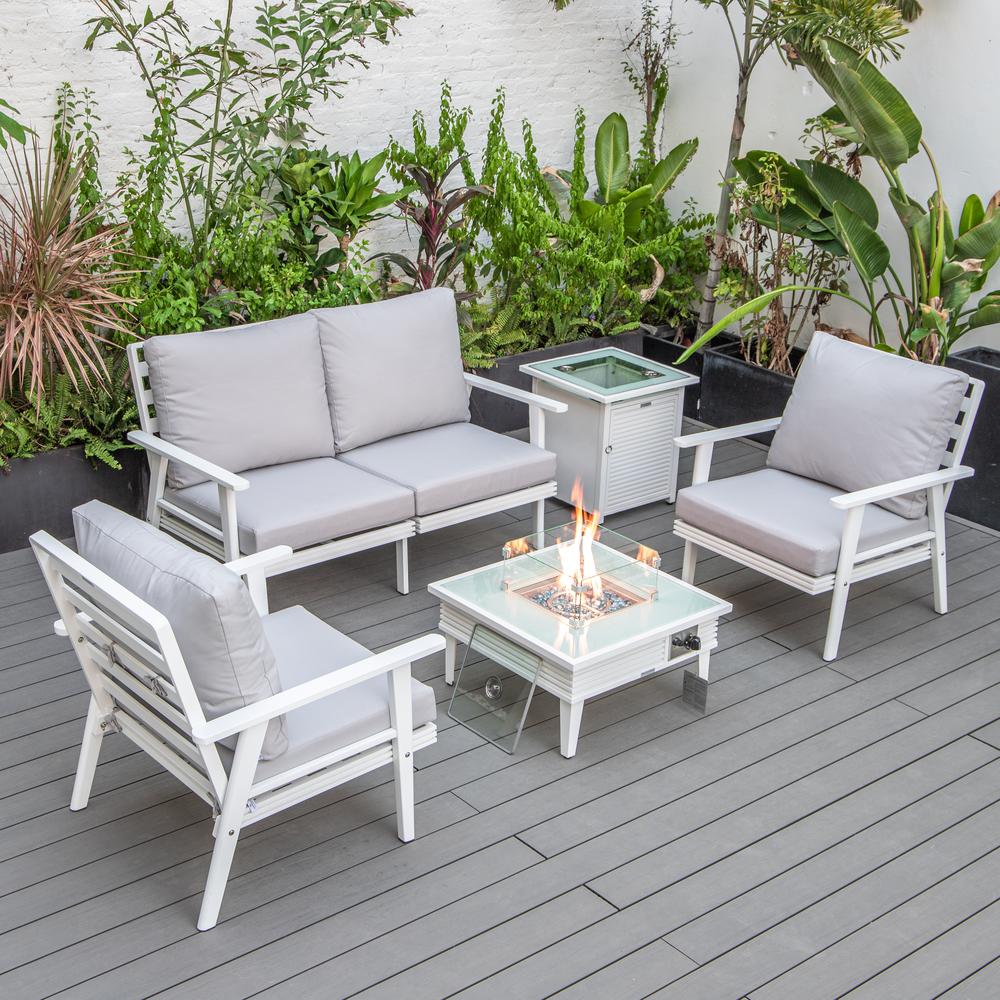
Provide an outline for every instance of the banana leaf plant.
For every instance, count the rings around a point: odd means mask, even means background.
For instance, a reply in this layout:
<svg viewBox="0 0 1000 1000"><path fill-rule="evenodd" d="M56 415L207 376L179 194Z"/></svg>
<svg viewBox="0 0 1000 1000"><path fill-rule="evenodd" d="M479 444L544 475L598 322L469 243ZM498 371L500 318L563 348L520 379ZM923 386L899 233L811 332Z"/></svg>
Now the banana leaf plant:
<svg viewBox="0 0 1000 1000"><path fill-rule="evenodd" d="M446 188L449 176L467 159L463 154L440 171L414 163L403 164L398 168L412 183L407 190L407 194L397 202L397 208L404 218L415 225L419 235L417 253L413 259L403 254L387 252L374 255L373 260L382 260L401 271L404 280L397 279L395 291L418 291L440 286L453 287L457 271L472 246L462 210L473 199L492 195L492 189L484 185L462 185L452 188ZM471 297L471 293L458 293L459 300ZM411 197L419 193L421 199Z"/></svg>
<svg viewBox="0 0 1000 1000"><path fill-rule="evenodd" d="M861 285L863 300L853 300L867 313L867 334L873 346L891 351L886 325L897 334L900 354L931 363L943 363L957 341L969 331L1000 322L1000 291L972 300L983 291L993 267L1000 261L1000 191L986 204L974 193L967 198L957 220L953 220L944 197L942 179L920 122L904 98L868 58L841 42L826 38L817 45L800 47L796 57L836 103L824 116L838 135L857 144L860 154L874 160L887 184L889 200L908 243L907 260L897 261L877 230L880 221L876 203L865 187L836 166L808 161L782 162L783 182L791 194L780 223L786 228L794 222L798 233L831 253L851 260ZM934 191L922 202L908 193L899 170L920 153L926 157L934 175ZM776 157L756 151L733 163L745 180L756 177L761 156ZM696 347L710 341L736 317L731 313L697 340ZM741 307L752 313L765 309L774 298L761 296ZM755 216L762 225L774 224L763 211Z"/></svg>
<svg viewBox="0 0 1000 1000"><path fill-rule="evenodd" d="M346 266L350 244L364 228L385 215L396 202L415 190L412 186L393 191L382 191L379 185L387 155L384 151L369 159L362 159L358 152L347 155L322 150L293 149L275 170L278 189L274 199L276 210L288 217L291 247L309 259L315 276L320 277L332 268ZM336 239L336 245L324 250L320 246L330 235Z"/></svg>
<svg viewBox="0 0 1000 1000"><path fill-rule="evenodd" d="M608 232L618 225L615 207L622 206L626 238L638 243L644 215L651 207L659 204L698 150L698 139L692 139L678 144L665 157L654 164L644 176L636 177L630 151L630 143L627 122L621 114L616 112L607 116L597 131L594 146L596 189L592 198L586 198L589 184L581 173L548 167L543 170L546 181L559 206L560 215L566 219L573 212L595 232Z"/></svg>

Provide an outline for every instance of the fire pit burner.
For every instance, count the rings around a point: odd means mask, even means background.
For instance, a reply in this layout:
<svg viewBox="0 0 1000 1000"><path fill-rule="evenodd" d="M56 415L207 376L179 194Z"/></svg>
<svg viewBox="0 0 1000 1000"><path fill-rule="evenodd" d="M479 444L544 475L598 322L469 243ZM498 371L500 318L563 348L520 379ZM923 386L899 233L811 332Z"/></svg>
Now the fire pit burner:
<svg viewBox="0 0 1000 1000"><path fill-rule="evenodd" d="M576 595L559 585L556 579L545 584L525 588L516 592L549 611L566 618L572 623L589 621L633 606L641 600L606 584L599 596L588 595L578 602Z"/></svg>
<svg viewBox="0 0 1000 1000"><path fill-rule="evenodd" d="M503 577L503 588L557 616L575 630L595 621L655 599L658 590L657 575L660 559L655 551L615 533L601 530L599 512L587 513L582 506L581 490L578 483L572 492L576 507L573 521L556 529L509 541L502 550L507 569Z"/></svg>

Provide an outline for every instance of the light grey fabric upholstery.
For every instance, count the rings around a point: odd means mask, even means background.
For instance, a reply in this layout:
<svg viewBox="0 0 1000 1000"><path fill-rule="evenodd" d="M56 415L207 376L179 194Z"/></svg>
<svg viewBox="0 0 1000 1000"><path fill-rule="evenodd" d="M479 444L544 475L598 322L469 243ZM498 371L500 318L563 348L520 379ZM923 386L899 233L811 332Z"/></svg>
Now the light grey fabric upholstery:
<svg viewBox="0 0 1000 1000"><path fill-rule="evenodd" d="M913 361L816 332L796 378L792 394L766 460L768 466L835 486L847 493L939 470L968 383L968 376L959 371ZM926 493L882 501L881 507L907 518L921 517L926 509Z"/></svg>
<svg viewBox="0 0 1000 1000"><path fill-rule="evenodd" d="M452 290L441 288L362 305L316 310L337 452L343 452L396 435L470 419L468 395L464 379L454 296Z"/></svg>
<svg viewBox="0 0 1000 1000"><path fill-rule="evenodd" d="M390 728L388 676L380 676L288 713L285 717L288 736L288 749L283 755L260 765L256 775L257 781L290 770L319 756ZM282 684L286 690L372 655L369 650L331 627L301 607L291 607L263 618L264 630L276 654ZM435 695L430 687L411 679L413 728L436 720Z"/></svg>
<svg viewBox="0 0 1000 1000"><path fill-rule="evenodd" d="M675 516L687 523L811 576L820 576L835 572L846 513L829 504L830 497L842 494L844 490L775 469L762 469L755 472L687 487L678 493ZM927 519L908 519L875 506L868 506L863 517L859 552L928 530Z"/></svg>
<svg viewBox="0 0 1000 1000"><path fill-rule="evenodd" d="M276 659L243 580L209 557L195 551L141 521L96 500L75 509L73 515L78 551L85 559L141 599L162 613L169 621L206 718L211 719L277 694L282 689ZM283 720L277 719L268 724L261 759L282 754L289 746Z"/></svg>
<svg viewBox="0 0 1000 1000"><path fill-rule="evenodd" d="M540 448L468 423L457 423L387 439L341 455L339 459L412 489L416 498L416 514L426 515L533 486L554 479L556 471L556 456Z"/></svg>
<svg viewBox="0 0 1000 1000"><path fill-rule="evenodd" d="M150 338L143 346L160 434L165 439L233 472L335 454L316 318L307 314L230 329ZM201 475L172 463L168 470L168 485L178 489L204 481Z"/></svg>
<svg viewBox="0 0 1000 1000"><path fill-rule="evenodd" d="M237 494L237 518L241 553L252 553L283 543L296 549L406 520L414 515L414 497L410 490L332 458L318 458L243 472L251 487ZM168 493L168 499L217 526L220 522L219 497L215 483L203 483L182 490Z"/></svg>

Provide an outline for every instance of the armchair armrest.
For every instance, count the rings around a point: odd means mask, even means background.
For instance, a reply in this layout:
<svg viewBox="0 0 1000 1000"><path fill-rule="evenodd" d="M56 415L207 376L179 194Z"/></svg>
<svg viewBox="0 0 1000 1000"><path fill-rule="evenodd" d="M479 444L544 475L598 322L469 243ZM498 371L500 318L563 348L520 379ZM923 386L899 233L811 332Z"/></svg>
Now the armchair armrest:
<svg viewBox="0 0 1000 1000"><path fill-rule="evenodd" d="M268 571L273 569L292 554L292 547L285 545L279 545L226 562L226 568L244 578L253 603L260 615L267 615L269 610L267 588Z"/></svg>
<svg viewBox="0 0 1000 1000"><path fill-rule="evenodd" d="M246 479L192 453L145 431L133 430L128 433L128 439L142 448L171 462L181 464L198 472L222 486L235 491L242 491L248 489L250 484Z"/></svg>
<svg viewBox="0 0 1000 1000"><path fill-rule="evenodd" d="M837 509L848 510L926 489L973 476L975 471L971 467L959 465L948 468L833 497L829 501Z"/></svg>
<svg viewBox="0 0 1000 1000"><path fill-rule="evenodd" d="M675 437L674 442L678 448L686 448L697 447L704 444L712 444L776 430L780 425L782 417L773 418Z"/></svg>
<svg viewBox="0 0 1000 1000"><path fill-rule="evenodd" d="M413 661L444 649L445 641L442 635L433 634L423 636L285 690L260 701L228 713L211 721L193 726L192 735L195 741L201 744L210 744L240 733L252 727L377 676L410 665Z"/></svg>
<svg viewBox="0 0 1000 1000"><path fill-rule="evenodd" d="M556 413L565 413L569 407L565 403L528 391L505 385L470 373L465 373L465 380L467 385L526 404L544 411Z"/></svg>
<svg viewBox="0 0 1000 1000"><path fill-rule="evenodd" d="M774 418L680 436L674 438L674 444L679 448L695 448L691 486L707 482L709 478L714 447L717 442L726 441L775 430L781 425L782 416Z"/></svg>

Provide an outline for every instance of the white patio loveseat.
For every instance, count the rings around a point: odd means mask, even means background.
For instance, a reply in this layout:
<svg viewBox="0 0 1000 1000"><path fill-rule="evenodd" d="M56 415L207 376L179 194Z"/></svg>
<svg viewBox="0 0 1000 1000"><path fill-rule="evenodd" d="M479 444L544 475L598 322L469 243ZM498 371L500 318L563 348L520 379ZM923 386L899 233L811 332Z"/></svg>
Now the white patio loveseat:
<svg viewBox="0 0 1000 1000"><path fill-rule="evenodd" d="M544 450L544 412L562 412L566 405L463 372L454 295L449 289L437 289L370 304L318 310L282 319L223 330L156 337L128 348L141 428L128 436L147 451L152 472L146 520L224 561L284 544L293 551L271 565L270 576L390 542L396 543L397 590L408 593L408 537L528 503L536 504L536 528L544 526L544 500L556 493L556 456ZM530 443L471 425L468 397L473 386L527 403L531 412Z"/></svg>
<svg viewBox="0 0 1000 1000"><path fill-rule="evenodd" d="M61 617L55 631L70 638L92 693L70 806L74 811L87 807L104 736L120 731L212 807L214 845L198 922L200 931L215 926L241 829L367 772L393 764L398 837L405 842L415 838L413 752L436 741L436 705L433 690L411 677L411 662L444 649L444 638L428 634L375 655L298 606L267 614L265 578L272 564L289 556L286 548L271 549L223 566L143 522L96 500L73 511L78 553L42 531L29 539Z"/></svg>
<svg viewBox="0 0 1000 1000"><path fill-rule="evenodd" d="M674 532L685 540L682 579L693 583L699 549L710 550L812 595L833 591L823 658L836 659L851 584L924 561L931 561L935 611L947 612L945 512L954 482L975 473L961 463L985 386L954 369L924 364L816 332L798 373L791 398L782 417L676 437L678 447L695 449L692 484L678 493ZM719 480L709 480L714 443L775 430L765 469Z"/></svg>

